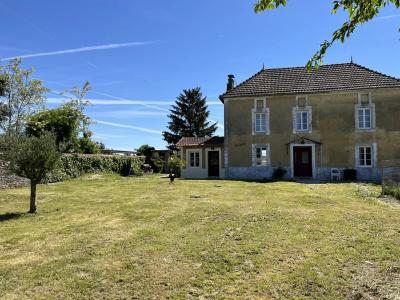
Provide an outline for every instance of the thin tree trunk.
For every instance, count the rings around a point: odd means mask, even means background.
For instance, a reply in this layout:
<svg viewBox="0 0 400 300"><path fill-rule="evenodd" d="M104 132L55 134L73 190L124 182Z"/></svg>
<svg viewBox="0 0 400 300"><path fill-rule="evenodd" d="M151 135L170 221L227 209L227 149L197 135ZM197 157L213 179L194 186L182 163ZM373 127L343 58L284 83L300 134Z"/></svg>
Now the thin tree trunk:
<svg viewBox="0 0 400 300"><path fill-rule="evenodd" d="M36 211L36 191L37 185L36 183L31 181L31 187L30 204L30 208L29 213L35 213Z"/></svg>

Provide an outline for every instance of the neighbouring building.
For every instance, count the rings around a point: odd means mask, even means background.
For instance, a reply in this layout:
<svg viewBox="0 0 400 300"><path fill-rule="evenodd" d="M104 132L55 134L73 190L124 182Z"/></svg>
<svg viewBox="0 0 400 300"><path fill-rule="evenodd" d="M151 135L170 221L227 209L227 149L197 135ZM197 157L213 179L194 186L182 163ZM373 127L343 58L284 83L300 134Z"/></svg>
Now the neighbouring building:
<svg viewBox="0 0 400 300"><path fill-rule="evenodd" d="M102 154L109 155L127 156L136 156L138 155L137 151L121 150L105 149L101 151Z"/></svg>
<svg viewBox="0 0 400 300"><path fill-rule="evenodd" d="M237 86L234 85L234 75L229 75L226 93L219 97L224 106L224 137L204 138L183 138L178 144L187 163L182 172L183 178L199 178L216 177L236 179L269 179L277 168L286 170L285 178L311 178L329 181L334 170L343 178L344 169L356 169L358 180L380 181L382 172L382 160L400 159L400 79L380 73L354 63L324 65L310 71L303 67L264 69Z"/></svg>

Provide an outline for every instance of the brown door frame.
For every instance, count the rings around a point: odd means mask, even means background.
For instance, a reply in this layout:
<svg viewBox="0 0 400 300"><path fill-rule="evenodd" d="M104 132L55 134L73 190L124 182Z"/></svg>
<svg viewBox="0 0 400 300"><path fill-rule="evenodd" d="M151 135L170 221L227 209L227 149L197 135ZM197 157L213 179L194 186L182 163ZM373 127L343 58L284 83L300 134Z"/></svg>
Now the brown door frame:
<svg viewBox="0 0 400 300"><path fill-rule="evenodd" d="M291 177L294 178L295 178L294 173L294 148L297 147L310 147L311 149L311 168L312 176L309 178L316 178L316 149L315 144L291 144L290 147L290 152L291 172Z"/></svg>

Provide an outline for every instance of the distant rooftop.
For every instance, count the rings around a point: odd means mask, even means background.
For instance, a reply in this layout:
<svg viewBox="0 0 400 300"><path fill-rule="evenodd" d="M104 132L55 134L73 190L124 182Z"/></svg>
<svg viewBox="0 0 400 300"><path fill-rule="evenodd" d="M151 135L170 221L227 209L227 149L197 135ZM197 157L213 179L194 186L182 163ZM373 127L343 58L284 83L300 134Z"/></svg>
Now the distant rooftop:
<svg viewBox="0 0 400 300"><path fill-rule="evenodd" d="M305 67L278 68L264 69L219 97L222 102L224 98L237 97L278 95L325 92L377 88L400 87L400 79L383 74L354 63L345 63L341 64L335 64L323 65L316 69L309 70Z"/></svg>

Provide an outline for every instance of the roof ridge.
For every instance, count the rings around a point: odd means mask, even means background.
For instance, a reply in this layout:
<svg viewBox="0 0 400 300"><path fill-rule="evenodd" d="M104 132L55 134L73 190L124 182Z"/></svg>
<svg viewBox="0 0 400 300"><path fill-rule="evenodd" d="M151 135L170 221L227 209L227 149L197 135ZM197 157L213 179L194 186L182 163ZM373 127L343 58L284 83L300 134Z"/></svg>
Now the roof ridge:
<svg viewBox="0 0 400 300"><path fill-rule="evenodd" d="M391 79L393 79L400 82L400 78L399 78L377 71L364 66L353 62L354 63L350 63L352 64L363 69L367 71L372 72L379 75L387 77Z"/></svg>
<svg viewBox="0 0 400 300"><path fill-rule="evenodd" d="M400 87L400 79L366 67L353 62L347 62L345 63L328 64L320 66L318 69L313 68L309 73L305 66L301 67L286 67L262 69L230 90L221 95L219 98L224 103L224 98L243 96L257 96L266 95L270 92L274 94L314 91L343 90L350 90L354 88L379 88Z"/></svg>
<svg viewBox="0 0 400 300"><path fill-rule="evenodd" d="M279 67L267 68L264 70L271 70L288 69L304 69L308 67L304 66L295 66L293 67ZM344 65L349 65L353 63L333 63L331 64L324 64L320 66L319 67L319 68L331 66ZM313 69L315 69L314 67Z"/></svg>

